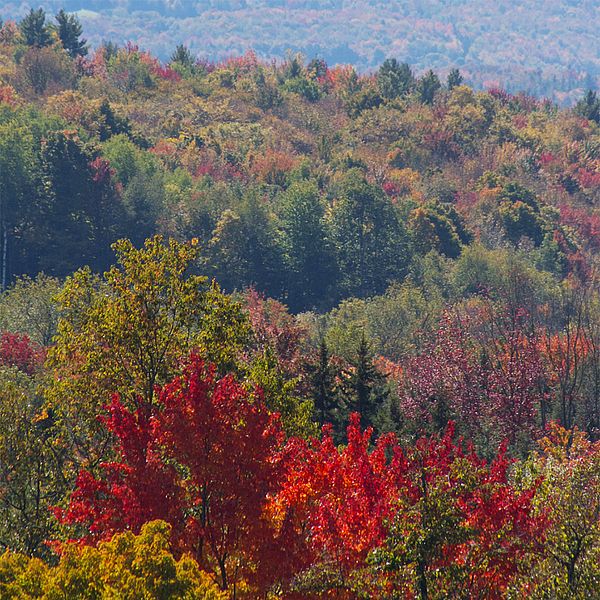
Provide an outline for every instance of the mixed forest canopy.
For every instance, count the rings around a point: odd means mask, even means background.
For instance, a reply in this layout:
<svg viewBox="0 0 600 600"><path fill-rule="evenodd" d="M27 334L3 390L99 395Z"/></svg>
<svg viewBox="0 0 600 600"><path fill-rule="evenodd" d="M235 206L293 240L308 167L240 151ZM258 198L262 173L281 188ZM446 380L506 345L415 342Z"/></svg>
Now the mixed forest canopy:
<svg viewBox="0 0 600 600"><path fill-rule="evenodd" d="M453 68L460 68L469 83L477 88L499 86L511 92L525 91L533 95L550 97L562 104L573 104L587 87L597 88L600 74L600 49L597 33L599 23L597 5L594 1L548 0L543 2L528 0L402 0L66 0L5 0L0 7L0 19L22 19L30 9L42 7L51 15L62 9L78 14L94 49L107 40L130 40L165 62L172 52L173 39L185 42L195 55L216 62L243 53L252 48L262 60L283 59L288 50L304 53L308 58L321 57L330 65L352 64L362 73L376 70L388 55L409 63L420 73L432 68L445 75Z"/></svg>
<svg viewBox="0 0 600 600"><path fill-rule="evenodd" d="M131 44L91 47L76 15L35 9L0 28L0 545L0 598L408 599L485 598L593 599L600 586L600 98L589 89L572 108L497 88L479 92L466 85L460 69L443 75L388 58L371 74L291 53L281 62L263 62L252 52L221 61L198 60L188 45L177 45L163 61Z"/></svg>

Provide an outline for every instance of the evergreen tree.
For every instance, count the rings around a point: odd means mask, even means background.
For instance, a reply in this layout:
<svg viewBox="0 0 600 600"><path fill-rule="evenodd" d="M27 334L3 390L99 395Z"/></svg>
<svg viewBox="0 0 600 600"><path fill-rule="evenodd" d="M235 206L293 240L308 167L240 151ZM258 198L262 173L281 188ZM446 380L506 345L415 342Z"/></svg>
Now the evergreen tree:
<svg viewBox="0 0 600 600"><path fill-rule="evenodd" d="M440 81L437 75L430 69L418 82L417 87L420 102L424 104L433 104L434 98L436 93L441 87Z"/></svg>
<svg viewBox="0 0 600 600"><path fill-rule="evenodd" d="M113 135L124 134L129 135L131 132L131 127L128 119L116 115L113 110L109 102L105 99L99 107L99 111L101 118L99 121L99 135L100 141L105 141Z"/></svg>
<svg viewBox="0 0 600 600"><path fill-rule="evenodd" d="M377 82L380 93L383 98L392 99L406 95L411 91L414 86L414 77L409 65L405 63L400 64L395 58L391 58L384 61L377 74Z"/></svg>
<svg viewBox="0 0 600 600"><path fill-rule="evenodd" d="M52 39L49 28L46 24L46 16L43 8L37 10L31 9L27 16L25 16L19 25L22 37L28 46L34 46L39 48L48 46L52 43Z"/></svg>
<svg viewBox="0 0 600 600"><path fill-rule="evenodd" d="M194 65L194 59L190 51L187 47L182 44L179 44L171 56L170 61L172 63L176 63L186 68L191 69Z"/></svg>
<svg viewBox="0 0 600 600"><path fill-rule="evenodd" d="M79 56L84 56L88 54L87 39L80 39L82 32L82 26L78 19L75 15L66 13L62 8L55 17L58 24L58 34L63 47L72 58Z"/></svg>
<svg viewBox="0 0 600 600"><path fill-rule="evenodd" d="M377 420L377 413L385 408L389 393L385 376L377 370L374 364L372 350L363 333L354 358L350 361L350 365L345 374L343 385L346 402L349 409L360 413L362 427L373 426Z"/></svg>
<svg viewBox="0 0 600 600"><path fill-rule="evenodd" d="M598 94L590 89L586 93L584 97L575 105L575 112L581 116L598 124L600 124L600 99L596 96Z"/></svg>
<svg viewBox="0 0 600 600"><path fill-rule="evenodd" d="M335 407L336 400L335 381L335 374L334 369L331 363L331 358L328 347L324 338L320 342L317 356L315 362L307 365L311 390L311 395L314 405L315 415L320 425L333 420L332 416L332 412Z"/></svg>
<svg viewBox="0 0 600 600"><path fill-rule="evenodd" d="M463 82L463 77L458 69L454 68L448 73L447 80L447 87L449 91L456 87L461 85Z"/></svg>

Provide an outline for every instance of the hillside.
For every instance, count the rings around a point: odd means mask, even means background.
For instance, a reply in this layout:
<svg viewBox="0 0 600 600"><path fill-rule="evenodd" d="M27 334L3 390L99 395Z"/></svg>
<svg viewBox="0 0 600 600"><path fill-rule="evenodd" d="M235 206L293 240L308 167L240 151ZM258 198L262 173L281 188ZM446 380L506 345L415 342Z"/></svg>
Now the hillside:
<svg viewBox="0 0 600 600"><path fill-rule="evenodd" d="M254 49L261 58L283 60L288 50L303 52L309 58L320 57L332 65L343 63L353 64L361 71L373 70L388 56L407 62L420 72L432 67L443 75L451 68L459 67L465 75L467 82L479 88L497 85L512 92L523 91L539 96L548 96L562 103L571 103L588 87L596 87L600 73L600 49L597 33L600 22L600 9L594 1L576 2L553 0L542 4L533 0L483 2L474 0L410 2L365 0L316 2L307 0L267 1L225 0L221 1L155 0L47 0L30 4L36 9L40 4L53 14L60 8L78 13L91 43L96 47L105 39L121 44L130 41L166 61L178 41L187 44L194 54L210 60L219 60ZM0 6L0 18L22 17L29 8L29 2L13 2L9 0Z"/></svg>
<svg viewBox="0 0 600 600"><path fill-rule="evenodd" d="M600 568L600 97L589 89L570 107L496 87L481 91L466 84L459 70L416 72L406 63L387 58L370 73L293 53L282 61L263 61L252 51L220 61L200 60L182 43L165 62L132 43L89 47L75 15L36 11L0 27L0 599L172 598L206 600L360 600L477 598L596 599Z"/></svg>

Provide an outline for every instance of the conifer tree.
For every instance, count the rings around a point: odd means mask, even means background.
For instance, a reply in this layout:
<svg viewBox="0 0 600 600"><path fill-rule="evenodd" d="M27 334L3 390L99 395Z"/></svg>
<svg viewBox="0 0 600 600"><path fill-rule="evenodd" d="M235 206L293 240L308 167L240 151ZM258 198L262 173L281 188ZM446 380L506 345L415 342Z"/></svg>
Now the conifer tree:
<svg viewBox="0 0 600 600"><path fill-rule="evenodd" d="M386 385L386 377L378 371L374 363L371 347L363 333L354 358L350 362L350 366L345 373L344 392L348 406L351 410L360 413L362 425L366 427L375 425L377 412L384 406L390 391Z"/></svg>
<svg viewBox="0 0 600 600"><path fill-rule="evenodd" d="M311 387L311 393L315 409L316 417L320 425L322 425L331 419L331 412L335 405L335 376L333 367L331 363L331 356L327 345L325 339L322 339L319 346L318 354L314 363L308 365L309 378Z"/></svg>
<svg viewBox="0 0 600 600"><path fill-rule="evenodd" d="M82 32L82 26L78 19L75 15L66 13L62 8L55 17L58 24L57 31L63 47L72 58L79 56L84 56L88 54L87 39L80 39Z"/></svg>
<svg viewBox="0 0 600 600"><path fill-rule="evenodd" d="M463 82L463 77L458 69L454 68L448 73L447 80L447 87L449 91L456 87L460 86Z"/></svg>
<svg viewBox="0 0 600 600"><path fill-rule="evenodd" d="M38 10L31 9L27 16L25 16L19 25L20 31L26 45L30 46L34 46L39 48L49 46L52 41L51 35L48 27L46 24L46 16L43 8L36 9Z"/></svg>

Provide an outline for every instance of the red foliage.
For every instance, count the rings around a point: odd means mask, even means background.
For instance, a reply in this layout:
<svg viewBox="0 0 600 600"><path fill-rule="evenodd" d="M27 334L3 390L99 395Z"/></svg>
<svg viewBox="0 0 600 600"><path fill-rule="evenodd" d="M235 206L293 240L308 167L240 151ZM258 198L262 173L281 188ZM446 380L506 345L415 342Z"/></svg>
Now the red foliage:
<svg viewBox="0 0 600 600"><path fill-rule="evenodd" d="M12 86L8 85L0 85L0 104L6 104L11 107L15 107L18 103L18 98L17 94L15 90Z"/></svg>
<svg viewBox="0 0 600 600"><path fill-rule="evenodd" d="M509 326L503 332L498 331L482 340L482 334L474 335L489 319L483 313L461 319L456 315L444 313L434 343L421 355L408 362L401 376L401 404L404 412L417 422L426 422L442 418L446 411L460 422L473 436L486 427L514 443L519 432L535 433L537 410L543 398L541 387L545 374L538 343L532 336L526 334L517 326Z"/></svg>
<svg viewBox="0 0 600 600"><path fill-rule="evenodd" d="M110 538L115 532L127 529L138 531L144 521L162 519L172 524L175 546L194 555L204 569L214 573L225 589L244 576L259 585L269 586L275 573L289 563L279 557L286 528L279 529L279 537L263 515L264 503L279 479L280 464L276 455L283 437L278 417L268 413L260 397L255 397L230 376L216 381L215 369L193 355L183 375L159 390L157 405L150 407L141 405L130 411L118 397L114 397L104 422L117 440L117 461L101 465L104 473L98 478L85 471L80 474L67 511L56 511L62 522L85 525L88 533L84 541L89 542Z"/></svg>
<svg viewBox="0 0 600 600"><path fill-rule="evenodd" d="M324 554L342 569L351 569L360 566L370 551L382 543L386 533L385 521L393 515L404 469L402 453L392 436L380 437L374 448L370 450L371 428L361 433L359 416L356 412L351 418L348 430L348 445L339 452L333 441L331 425L324 426L322 439L308 442L300 439L290 439L286 449L286 472L283 478L280 492L274 500L272 508L276 520L291 516L297 532L307 534L305 560L310 563L316 562ZM386 457L389 451L394 455L390 462Z"/></svg>
<svg viewBox="0 0 600 600"><path fill-rule="evenodd" d="M92 170L92 178L95 183L101 184L109 181L114 175L114 171L111 167L109 161L101 157L98 157L89 163Z"/></svg>
<svg viewBox="0 0 600 600"><path fill-rule="evenodd" d="M27 335L7 332L3 332L0 337L0 365L15 367L24 372L31 375L39 369L45 360L45 349L31 340Z"/></svg>
<svg viewBox="0 0 600 600"><path fill-rule="evenodd" d="M295 317L288 312L286 306L273 299L267 299L254 289L249 289L245 295L245 299L252 327L259 350L264 350L268 347L274 351L280 365L286 373L293 375L298 373L302 357L300 344L307 334L306 330L296 322Z"/></svg>
<svg viewBox="0 0 600 600"><path fill-rule="evenodd" d="M348 429L348 445L341 449L335 447L329 426L324 426L322 439L309 442L293 439L288 442L286 468L280 492L273 500L272 509L275 519L292 518L296 531L305 537L305 561L310 564L331 563L345 580L353 569L362 567L369 552L385 545L391 526L397 536L432 541L426 557L430 571L461 569L467 565L469 570L468 588L477 591L477 597L501 598L520 561L542 536L546 523L543 517L533 517L532 501L536 487L520 493L510 485L507 476L509 462L502 447L497 459L491 465L478 458L470 448L465 451L461 440L454 442L454 428L451 423L442 437L420 438L413 447L403 452L393 435L383 436L370 448L372 430L361 431L359 414L353 414ZM455 517L450 526L463 533L452 539L444 538L449 529L436 530L440 523L434 515L435 505L425 509L431 494L442 501L441 506L450 506ZM410 571L385 573L386 580L379 585L394 586L395 591L412 588ZM422 546L417 542L415 548L407 549L408 565L416 560L414 553Z"/></svg>

